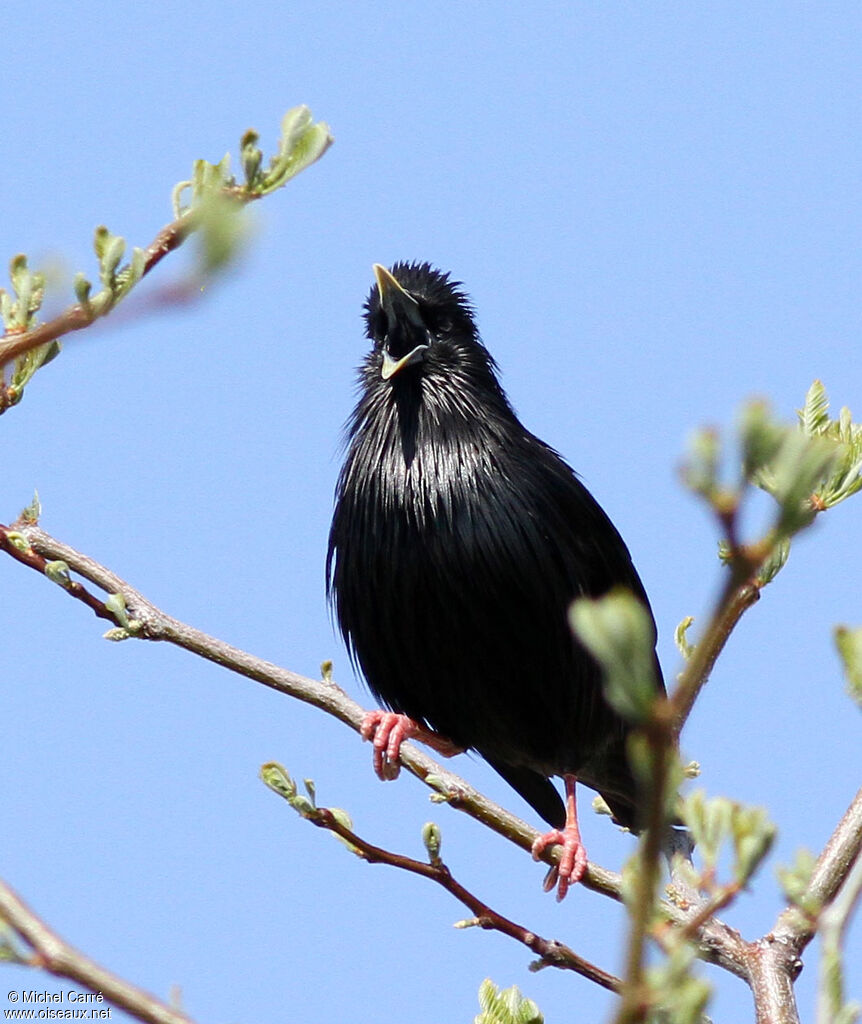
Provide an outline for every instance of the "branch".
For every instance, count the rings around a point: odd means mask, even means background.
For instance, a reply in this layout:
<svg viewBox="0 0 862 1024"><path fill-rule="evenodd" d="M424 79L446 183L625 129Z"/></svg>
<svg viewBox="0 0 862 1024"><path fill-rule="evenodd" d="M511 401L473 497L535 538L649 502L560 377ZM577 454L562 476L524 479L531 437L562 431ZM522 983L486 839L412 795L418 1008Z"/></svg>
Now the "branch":
<svg viewBox="0 0 862 1024"><path fill-rule="evenodd" d="M315 806L306 798L296 796L296 786L281 764L270 763L262 767L261 777L268 787L288 801L303 818L341 838L352 852L370 864L383 863L433 881L441 886L472 912L473 920L460 923L461 927L475 926L499 932L512 938L526 946L540 957L533 969L550 966L573 971L611 991L619 992L620 980L581 957L561 942L545 939L498 913L456 880L439 856L439 834L434 826L425 826L435 831L435 835L423 835L431 862L424 862L377 847L359 836L346 821L343 813Z"/></svg>
<svg viewBox="0 0 862 1024"><path fill-rule="evenodd" d="M772 931L751 947L751 985L755 1000L758 1024L795 1024L798 1018L792 985L802 968L801 953L814 936L832 907L846 895L847 899L841 913L849 913L858 893L849 892L854 885L854 868L862 858L862 790L860 790L834 831L817 861L806 889L797 899L797 905L788 908L781 913ZM819 908L813 913L808 911L812 907Z"/></svg>
<svg viewBox="0 0 862 1024"><path fill-rule="evenodd" d="M733 562L734 573L683 683L669 700L656 691L654 672L654 627L641 602L628 592L613 592L599 599L581 599L574 604L569 618L576 635L597 660L604 673L606 699L632 725L626 749L633 773L641 785L641 841L628 878L630 924L624 980L616 1024L633 1024L646 1020L657 1006L669 1012L671 1003L686 1004L691 1012L697 1012L709 994L704 985L688 975L688 966L695 951L683 948L686 936L697 936L718 909L730 901L768 850L774 831L756 816L737 814L727 801L724 832L734 825L734 842L738 850L734 868L737 884L723 887L720 894L708 883L713 899L704 903L697 889L689 886L689 872L677 872L674 889L694 912L666 945L671 955L660 969L647 973L646 949L661 876L661 854L678 852L690 858L691 837L673 831L675 795L681 776L678 753L678 731L684 718L673 699L680 698L679 706L689 710L732 627L757 591L748 581L761 559L742 552ZM695 842L710 833L685 815ZM714 831L723 818L709 807L710 830Z"/></svg>
<svg viewBox="0 0 862 1024"><path fill-rule="evenodd" d="M739 431L741 462L739 478L730 486L723 482L721 470L721 443L714 430L701 430L693 437L691 453L681 471L687 487L706 501L725 537L720 556L732 573L721 594L702 640L694 647L670 702L677 739L724 645L744 612L759 599L760 590L780 572L788 557L792 538L812 524L817 515L862 490L862 425L853 424L849 410L843 409L837 421L828 416L829 403L822 383L816 380L808 392L796 427L775 423L763 402L752 402L743 410ZM755 543L745 544L740 539L740 509L753 484L772 495L777 504L771 528Z"/></svg>
<svg viewBox="0 0 862 1024"><path fill-rule="evenodd" d="M677 741L699 695L705 685L718 658L742 615L759 600L761 587L756 580L756 573L759 566L752 566L752 572L740 581L735 574L725 587L717 602L703 638L696 644L674 691L668 700L674 738Z"/></svg>
<svg viewBox="0 0 862 1024"><path fill-rule="evenodd" d="M47 926L4 882L0 881L0 917L34 950L33 955L21 961L32 966L45 969L53 974L80 983L94 993L101 993L106 1000L147 1024L193 1024L189 1017L106 970L69 945Z"/></svg>
<svg viewBox="0 0 862 1024"><path fill-rule="evenodd" d="M75 303L53 319L27 331L12 335L7 341L0 341L0 367L29 351L65 335L88 327L99 318L106 315L115 307L110 304L100 308L92 304ZM162 228L146 249L142 277L146 275L159 264L164 257L179 247L196 228L196 221L191 214L185 214Z"/></svg>
<svg viewBox="0 0 862 1024"><path fill-rule="evenodd" d="M816 934L819 916L838 900L855 864L862 858L862 789L860 789L830 837L816 863L805 894L799 900L800 905L820 907L820 912L816 917L803 914L794 906L782 912L772 933L778 941L787 945L790 956L797 960L804 949Z"/></svg>
<svg viewBox="0 0 862 1024"><path fill-rule="evenodd" d="M57 580L66 592L89 607L95 615L119 627L105 635L112 640L134 638L168 642L329 714L359 733L366 711L333 682L311 679L249 654L165 614L115 573L41 530L38 526L24 522L11 528L0 525L0 548L26 566L45 575L52 575L51 566L61 563L110 595L122 595L120 618L115 604L99 598L81 584L61 578ZM456 808L463 811L528 852L539 833L515 816L478 792L459 776L446 769L413 744L405 742L401 749L403 766ZM588 888L620 900L619 876L592 864L584 881ZM559 854L551 848L543 859L555 864Z"/></svg>
<svg viewBox="0 0 862 1024"><path fill-rule="evenodd" d="M333 682L310 679L254 656L168 616L112 571L44 532L32 522L23 521L11 528L0 525L0 548L33 570L44 574L52 563L60 562L108 594L121 596L121 601L100 599L79 583L69 586L63 576L58 581L70 595L81 601L98 616L119 625L105 635L112 639L134 638L169 642L230 670L320 709L359 733L366 711ZM540 833L472 787L467 781L439 764L412 743L402 744L400 763L453 807L462 811L528 853ZM705 923L697 935L700 956L742 978L748 979L745 945L738 933L715 918ZM590 862L581 884L593 891L622 902L621 876ZM661 899L657 911L676 926L685 927L694 913ZM559 861L559 846L547 849L542 859L551 865Z"/></svg>
<svg viewBox="0 0 862 1024"><path fill-rule="evenodd" d="M675 755L675 737L659 720L646 722L643 728L651 770L651 776L647 794L646 827L640 840L637 858L637 870L634 882L636 893L629 906L631 920L626 956L625 980L622 992L623 997L615 1020L616 1024L631 1024L648 1018L649 1004L643 998L646 946L650 920L654 911L660 877L660 861L668 830L667 812L667 790L672 783L669 770L669 755ZM694 928L691 922L685 927Z"/></svg>
<svg viewBox="0 0 862 1024"><path fill-rule="evenodd" d="M94 242L102 289L91 296L91 283L81 273L75 276L75 290L78 301L48 323L38 324L37 314L43 302L45 275L30 271L24 253L13 258L10 269L13 297L0 288L0 310L6 331L0 340L0 414L18 402L32 375L58 352L57 338L85 328L112 311L165 256L180 246L191 233L200 231L203 239L202 270L209 273L225 265L237 245L237 231L230 218L238 209L278 189L324 154L333 141L326 123L313 123L310 109L300 105L289 110L282 120L278 149L265 170L262 165L263 154L257 146L258 134L250 129L241 138L241 161L246 181L241 186L229 172L229 156L214 166L201 159L195 162L192 179L178 184L173 191L175 220L164 227L146 249L135 248L130 261L121 267L126 242L103 226L96 229ZM15 361L11 384L7 384L2 373L4 366ZM186 289L173 289L175 299L192 293L191 281ZM183 206L182 197L189 192L190 204Z"/></svg>

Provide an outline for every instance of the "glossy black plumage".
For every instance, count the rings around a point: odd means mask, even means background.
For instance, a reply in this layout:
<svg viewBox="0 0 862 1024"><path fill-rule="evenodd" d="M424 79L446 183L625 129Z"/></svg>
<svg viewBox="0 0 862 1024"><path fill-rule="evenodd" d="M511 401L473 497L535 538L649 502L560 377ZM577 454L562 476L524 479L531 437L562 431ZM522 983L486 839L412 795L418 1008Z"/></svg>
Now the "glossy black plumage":
<svg viewBox="0 0 862 1024"><path fill-rule="evenodd" d="M626 724L603 700L599 667L570 634L566 611L575 596L599 596L619 584L648 601L625 544L605 513L558 454L521 425L498 382L495 362L479 339L470 304L460 286L427 264L398 263L390 273L411 298L382 304L379 286L372 288L364 314L372 347L359 371L359 401L348 426L347 455L338 484L327 566L328 585L341 631L372 692L386 707L405 714L464 747L478 751L553 827L563 826L564 806L549 777L570 774L602 793L619 823L637 828L637 794L625 755ZM523 341L541 353L542 337L529 336ZM534 319L513 329L535 331Z"/></svg>

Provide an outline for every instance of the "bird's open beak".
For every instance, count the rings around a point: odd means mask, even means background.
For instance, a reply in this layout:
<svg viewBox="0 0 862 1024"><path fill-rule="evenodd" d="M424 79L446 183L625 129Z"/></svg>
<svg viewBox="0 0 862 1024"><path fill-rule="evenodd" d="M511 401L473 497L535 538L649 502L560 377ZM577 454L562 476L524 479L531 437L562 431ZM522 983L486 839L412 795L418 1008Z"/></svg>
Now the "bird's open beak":
<svg viewBox="0 0 862 1024"><path fill-rule="evenodd" d="M385 311L391 330L398 326L401 333L408 336L412 334L427 338L427 329L420 312L418 304L411 294L405 290L391 273L382 265L374 263L373 268L380 297L381 307ZM427 341L423 341L399 358L394 358L389 351L388 347L384 347L381 374L383 380L388 380L405 367L422 360L429 346Z"/></svg>

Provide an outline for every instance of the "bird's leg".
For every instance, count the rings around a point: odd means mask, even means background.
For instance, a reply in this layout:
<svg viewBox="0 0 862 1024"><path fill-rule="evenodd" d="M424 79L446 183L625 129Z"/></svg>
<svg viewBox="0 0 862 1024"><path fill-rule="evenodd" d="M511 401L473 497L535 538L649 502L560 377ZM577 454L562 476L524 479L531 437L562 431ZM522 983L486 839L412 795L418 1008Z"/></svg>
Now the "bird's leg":
<svg viewBox="0 0 862 1024"><path fill-rule="evenodd" d="M367 712L361 724L360 733L364 740L373 740L373 764L375 773L383 781L395 779L400 772L399 760L401 744L406 740L415 739L429 746L442 756L451 757L463 752L463 748L405 715L381 710Z"/></svg>
<svg viewBox="0 0 862 1024"><path fill-rule="evenodd" d="M545 879L544 888L546 892L557 886L557 900L561 901L565 897L570 885L578 882L584 875L587 865L586 850L581 839L577 817L576 796L576 776L567 773L564 777L566 797L566 821L563 830L555 829L539 837L532 845L532 855L535 860L539 860L547 847L557 844L563 847L559 864L552 867Z"/></svg>

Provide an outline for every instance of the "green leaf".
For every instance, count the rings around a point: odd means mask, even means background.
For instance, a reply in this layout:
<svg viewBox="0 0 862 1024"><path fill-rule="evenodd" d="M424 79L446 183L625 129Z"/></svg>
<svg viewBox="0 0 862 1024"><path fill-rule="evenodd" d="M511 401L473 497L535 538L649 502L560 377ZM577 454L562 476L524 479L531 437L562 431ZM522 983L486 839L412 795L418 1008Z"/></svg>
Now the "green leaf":
<svg viewBox="0 0 862 1024"><path fill-rule="evenodd" d="M711 428L703 428L694 432L689 441L689 453L683 465L682 472L683 479L690 490L703 496L710 500L719 484L719 472L721 453L721 442L717 431Z"/></svg>
<svg viewBox="0 0 862 1024"><path fill-rule="evenodd" d="M122 593L117 592L109 595L104 602L106 610L111 613L121 627L129 629L131 625L126 610L126 604L125 599Z"/></svg>
<svg viewBox="0 0 862 1024"><path fill-rule="evenodd" d="M297 786L282 764L275 762L268 762L261 767L260 776L263 782L272 790L290 802L297 795Z"/></svg>
<svg viewBox="0 0 862 1024"><path fill-rule="evenodd" d="M694 648L689 642L687 637L688 631L694 623L694 616L686 616L678 625L675 631L674 638L676 646L684 660L688 660L693 652Z"/></svg>
<svg viewBox="0 0 862 1024"><path fill-rule="evenodd" d="M599 599L579 598L569 609L569 622L575 635L600 664L603 670L606 698L617 711L633 722L643 721L649 714L658 691L655 669L655 633L652 621L644 604L629 591L617 588Z"/></svg>
<svg viewBox="0 0 862 1024"><path fill-rule="evenodd" d="M789 867L781 865L776 867L776 875L783 892L789 903L800 910L805 914L812 917L819 913L820 903L810 895L809 890L810 883L816 863L816 859L812 853L805 849L799 849L796 854L795 860Z"/></svg>
<svg viewBox="0 0 862 1024"><path fill-rule="evenodd" d="M433 865L439 864L440 859L440 851L442 843L442 835L439 826L433 822L428 822L423 826L422 833L422 840L429 857L429 862Z"/></svg>
<svg viewBox="0 0 862 1024"><path fill-rule="evenodd" d="M248 234L248 223L241 215L243 207L220 187L204 193L196 200L194 209L197 217L199 256L202 271L206 274L211 274L231 264Z"/></svg>
<svg viewBox="0 0 862 1024"><path fill-rule="evenodd" d="M791 549L791 540L786 537L782 537L776 541L769 554L761 565L756 577L759 584L764 586L773 581L776 576L786 563Z"/></svg>
<svg viewBox="0 0 862 1024"><path fill-rule="evenodd" d="M285 183L321 157L333 142L328 126L323 121L314 125L310 109L304 105L292 108L285 115L282 122L278 153L272 160L267 171L260 179L256 194L263 195L282 187Z"/></svg>
<svg viewBox="0 0 862 1024"><path fill-rule="evenodd" d="M241 159L248 189L254 189L260 176L260 168L263 156L262 152L258 146L259 134L250 128L243 136L241 140Z"/></svg>
<svg viewBox="0 0 862 1024"><path fill-rule="evenodd" d="M803 409L798 411L800 430L805 436L818 437L834 443L836 447L835 458L831 472L815 491L813 496L815 505L819 508L829 508L858 492L862 487L862 425L853 423L850 411L845 407L841 409L838 420L832 420L828 415L829 402L823 383L816 379L809 390Z"/></svg>
<svg viewBox="0 0 862 1024"><path fill-rule="evenodd" d="M489 978L481 983L479 991L479 1002L482 1012L474 1018L474 1024L544 1024L544 1017L535 1003L522 995L516 985L504 990L499 990Z"/></svg>
<svg viewBox="0 0 862 1024"><path fill-rule="evenodd" d="M46 576L52 581L56 583L65 589L68 589L72 582L70 575L70 569L67 563L61 560L55 560L46 563L44 571Z"/></svg>
<svg viewBox="0 0 862 1024"><path fill-rule="evenodd" d="M328 809L333 818L343 827L353 832L353 823L350 815L345 809L337 807L330 807Z"/></svg>
<svg viewBox="0 0 862 1024"><path fill-rule="evenodd" d="M734 872L735 882L744 886L757 869L773 845L778 830L767 816L767 812L762 808L736 805L732 821L732 829L735 857Z"/></svg>
<svg viewBox="0 0 862 1024"><path fill-rule="evenodd" d="M24 522L30 524L37 524L42 512L42 508L38 493L38 491L34 491L34 495L31 501L21 512L19 518Z"/></svg>
<svg viewBox="0 0 862 1024"><path fill-rule="evenodd" d="M775 528L778 536L791 536L812 522L817 511L810 498L824 485L838 454L836 445L822 436L809 437L788 427L773 460L755 474L754 482L773 495L780 507Z"/></svg>
<svg viewBox="0 0 862 1024"><path fill-rule="evenodd" d="M711 995L710 986L693 973L697 960L697 951L692 943L678 943L660 964L647 970L646 976L652 1002L656 1009L650 1020L664 1024L701 1024Z"/></svg>
<svg viewBox="0 0 862 1024"><path fill-rule="evenodd" d="M768 468L777 456L782 444L791 428L773 421L767 403L758 400L744 405L740 418L739 432L743 459L743 476L745 480L756 482L758 477L768 472Z"/></svg>
<svg viewBox="0 0 862 1024"><path fill-rule="evenodd" d="M706 868L712 870L716 869L723 846L731 841L734 853L733 873L735 882L741 886L746 884L771 848L777 831L762 808L746 806L723 797L708 799L702 790L696 790L681 801L681 815L691 833Z"/></svg>
<svg viewBox="0 0 862 1024"><path fill-rule="evenodd" d="M139 247L133 247L131 260L116 274L116 299L123 298L142 277L146 266L146 252Z"/></svg>
<svg viewBox="0 0 862 1024"><path fill-rule="evenodd" d="M10 381L9 388L11 395L12 404L16 404L20 399L26 386L38 370L53 360L59 353L61 347L58 341L54 340L27 351L16 359Z"/></svg>
<svg viewBox="0 0 862 1024"><path fill-rule="evenodd" d="M82 272L78 272L75 276L73 286L76 297L83 308L86 309L90 306L90 296L92 285Z"/></svg>
<svg viewBox="0 0 862 1024"><path fill-rule="evenodd" d="M6 532L6 541L18 550L25 552L30 551L30 545L26 537L18 531L10 530Z"/></svg>
<svg viewBox="0 0 862 1024"><path fill-rule="evenodd" d="M9 273L14 298L4 290L0 289L0 309L5 328L9 332L18 333L32 329L36 324L36 314L41 306L44 295L45 277L43 273L29 270L27 258L25 254L17 254L10 262Z"/></svg>
<svg viewBox="0 0 862 1024"><path fill-rule="evenodd" d="M842 663L846 679L848 692L853 700L862 708L862 627L853 629L843 626L837 626L834 632L835 643Z"/></svg>
<svg viewBox="0 0 862 1024"><path fill-rule="evenodd" d="M815 380L807 392L803 408L797 412L801 428L804 433L811 436L825 432L828 428L830 422L828 414L829 402L824 385L820 380Z"/></svg>

